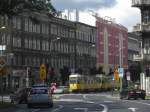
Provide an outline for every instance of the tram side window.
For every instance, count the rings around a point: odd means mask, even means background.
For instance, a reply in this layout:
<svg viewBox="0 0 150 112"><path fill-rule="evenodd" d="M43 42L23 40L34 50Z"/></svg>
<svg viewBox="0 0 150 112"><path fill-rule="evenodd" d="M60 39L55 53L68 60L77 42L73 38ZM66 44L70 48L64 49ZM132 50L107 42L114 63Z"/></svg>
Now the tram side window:
<svg viewBox="0 0 150 112"><path fill-rule="evenodd" d="M70 84L74 84L77 83L77 80L70 80L69 82Z"/></svg>

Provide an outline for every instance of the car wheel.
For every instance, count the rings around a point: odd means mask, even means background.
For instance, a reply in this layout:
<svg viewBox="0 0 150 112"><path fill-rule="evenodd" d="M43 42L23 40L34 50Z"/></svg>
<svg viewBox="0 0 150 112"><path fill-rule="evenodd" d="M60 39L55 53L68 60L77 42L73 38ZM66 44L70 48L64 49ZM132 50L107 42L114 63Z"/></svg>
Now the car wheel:
<svg viewBox="0 0 150 112"><path fill-rule="evenodd" d="M137 100L137 97L135 97L134 100Z"/></svg>
<svg viewBox="0 0 150 112"><path fill-rule="evenodd" d="M27 107L30 108L33 106L31 104L27 104Z"/></svg>
<svg viewBox="0 0 150 112"><path fill-rule="evenodd" d="M49 103L49 107L52 108L53 107L53 103Z"/></svg>
<svg viewBox="0 0 150 112"><path fill-rule="evenodd" d="M130 98L131 97L127 96L127 100L130 100Z"/></svg>
<svg viewBox="0 0 150 112"><path fill-rule="evenodd" d="M145 100L145 97L142 97L143 100Z"/></svg>

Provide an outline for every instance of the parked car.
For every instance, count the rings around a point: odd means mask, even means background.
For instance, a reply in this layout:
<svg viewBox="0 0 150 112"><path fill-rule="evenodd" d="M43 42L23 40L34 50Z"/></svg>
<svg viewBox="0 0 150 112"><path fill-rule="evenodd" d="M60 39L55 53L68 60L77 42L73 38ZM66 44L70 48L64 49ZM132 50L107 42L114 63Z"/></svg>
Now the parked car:
<svg viewBox="0 0 150 112"><path fill-rule="evenodd" d="M54 91L53 93L55 94L68 93L69 91L68 87L66 86L58 86Z"/></svg>
<svg viewBox="0 0 150 112"><path fill-rule="evenodd" d="M10 95L11 101L13 103L18 103L16 104L20 103L18 104L23 103L27 103L27 100L28 94L31 88L19 88L18 90Z"/></svg>
<svg viewBox="0 0 150 112"><path fill-rule="evenodd" d="M32 86L30 93L29 91L28 99L28 103L27 104L28 108L30 108L34 106L45 106L45 105L49 107L53 107L53 102L52 95L50 91L49 87L42 86L38 87L39 86L34 86L33 88Z"/></svg>
<svg viewBox="0 0 150 112"><path fill-rule="evenodd" d="M129 90L122 90L120 93L120 99L131 99L132 98L136 100L136 99L140 98L144 100L146 95L146 94L145 90L136 89L133 89Z"/></svg>

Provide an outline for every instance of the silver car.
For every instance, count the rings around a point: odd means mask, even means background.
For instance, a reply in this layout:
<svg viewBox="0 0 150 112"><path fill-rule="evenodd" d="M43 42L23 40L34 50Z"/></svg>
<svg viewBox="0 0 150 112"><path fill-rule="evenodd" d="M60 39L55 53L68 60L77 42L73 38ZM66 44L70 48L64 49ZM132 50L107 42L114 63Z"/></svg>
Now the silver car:
<svg viewBox="0 0 150 112"><path fill-rule="evenodd" d="M69 93L69 90L67 86L58 86L54 91L53 93L55 94L68 93Z"/></svg>
<svg viewBox="0 0 150 112"><path fill-rule="evenodd" d="M28 103L27 104L28 108L30 108L34 106L45 106L45 105L49 107L53 107L53 103L52 94L51 95L50 91L48 87L35 87L31 88L31 89L29 93L27 101Z"/></svg>

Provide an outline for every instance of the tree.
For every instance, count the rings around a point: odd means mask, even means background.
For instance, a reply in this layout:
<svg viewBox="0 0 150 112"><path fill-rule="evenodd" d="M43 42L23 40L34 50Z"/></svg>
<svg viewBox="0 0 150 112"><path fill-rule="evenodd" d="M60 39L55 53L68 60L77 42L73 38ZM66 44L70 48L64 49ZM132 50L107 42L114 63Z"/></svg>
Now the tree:
<svg viewBox="0 0 150 112"><path fill-rule="evenodd" d="M108 75L111 76L113 75L113 69L111 68L110 67Z"/></svg>
<svg viewBox="0 0 150 112"><path fill-rule="evenodd" d="M66 84L66 83L69 79L70 72L68 67L66 66L65 66L61 69L60 70L61 78L63 86L64 85Z"/></svg>
<svg viewBox="0 0 150 112"><path fill-rule="evenodd" d="M92 67L94 68L90 68L90 75L96 75L97 74L97 70L96 67Z"/></svg>
<svg viewBox="0 0 150 112"><path fill-rule="evenodd" d="M44 13L48 15L56 15L57 13L54 7L52 6L51 1L52 0L0 0L0 15L5 16L11 17L15 15L17 15L24 12L30 12L28 13L32 12L33 14L33 12L40 13Z"/></svg>
<svg viewBox="0 0 150 112"><path fill-rule="evenodd" d="M97 71L97 74L104 74L103 69L103 68L104 67L100 66Z"/></svg>
<svg viewBox="0 0 150 112"><path fill-rule="evenodd" d="M129 70L131 74L131 79L134 83L135 82L140 80L140 74L142 71L140 63L136 64L134 64L129 67Z"/></svg>

